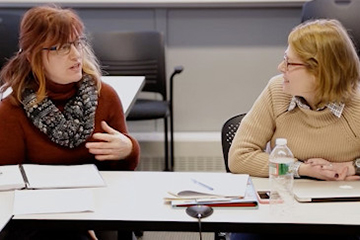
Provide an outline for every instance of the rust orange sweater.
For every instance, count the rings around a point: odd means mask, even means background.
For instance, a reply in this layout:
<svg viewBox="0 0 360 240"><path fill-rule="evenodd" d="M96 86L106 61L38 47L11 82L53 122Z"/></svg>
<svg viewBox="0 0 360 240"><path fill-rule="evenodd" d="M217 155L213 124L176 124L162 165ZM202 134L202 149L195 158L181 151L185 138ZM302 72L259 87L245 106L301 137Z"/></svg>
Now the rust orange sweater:
<svg viewBox="0 0 360 240"><path fill-rule="evenodd" d="M97 161L85 146L85 142L73 149L63 147L54 143L43 133L35 127L27 117L25 112L22 107L12 104L9 97L6 98L0 102L0 165L11 164L29 163L42 164L76 164L95 163L100 170L134 170L138 164L140 151L138 142L128 134L127 128L120 99L112 87L102 82L102 85L95 117L95 128L94 132L104 132L101 128L101 121L105 121L113 128L124 134L130 138L133 144L133 148L131 154L125 159L117 161ZM77 88L76 84L61 85L53 83L47 83L48 96L61 111L69 99L76 94ZM92 141L91 137L88 141Z"/></svg>

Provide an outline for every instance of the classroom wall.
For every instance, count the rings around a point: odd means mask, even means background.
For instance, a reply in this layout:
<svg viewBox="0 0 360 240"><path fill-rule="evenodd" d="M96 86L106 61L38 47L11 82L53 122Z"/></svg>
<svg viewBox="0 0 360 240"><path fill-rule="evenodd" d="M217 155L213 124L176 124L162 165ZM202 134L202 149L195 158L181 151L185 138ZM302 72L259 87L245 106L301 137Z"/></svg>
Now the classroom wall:
<svg viewBox="0 0 360 240"><path fill-rule="evenodd" d="M232 8L228 9L129 9L125 10L117 9L106 10L100 14L97 10L81 10L80 13L90 31L156 29L165 33L167 47L167 74L170 75L174 65L184 65L184 72L176 77L174 92L174 106L175 132L210 131L218 131L225 119L239 112L246 112L250 107L269 79L273 75L278 74L277 65L282 59L287 41L287 36L292 27L300 22L301 8ZM162 123L153 121L145 122L129 122L130 131L141 132L162 131Z"/></svg>
<svg viewBox="0 0 360 240"><path fill-rule="evenodd" d="M204 8L200 7L153 8L149 7L126 8L120 7L85 7L84 5L75 7L84 21L88 31L129 30L145 30L154 29L164 32L167 45L167 74L170 75L174 65L184 65L184 72L176 77L174 95L175 132L208 132L218 131L225 119L237 113L248 111L254 101L271 77L277 73L277 65L282 59L286 44L287 36L292 27L300 22L301 4L297 6L247 7ZM134 132L162 132L162 121L129 122L129 129ZM14 3L13 7L9 4L0 8L21 13L28 8Z"/></svg>
<svg viewBox="0 0 360 240"><path fill-rule="evenodd" d="M176 77L174 87L175 171L225 171L220 140L220 130L225 120L238 113L247 112L270 78L278 73L277 66L282 60L284 52L287 46L287 36L291 29L300 22L301 4L294 6L277 4L269 6L202 7L203 5L192 7L129 7L103 6L93 7L75 6L89 32L97 31L128 30L158 30L164 33L166 42L167 72L169 77L174 66L183 65L185 71ZM138 170L162 170L164 165L163 140L163 126L162 121L150 121L128 122L128 126L131 133L140 142L141 150L141 161ZM7 7L8 11L23 13L27 8L20 5L13 7Z"/></svg>

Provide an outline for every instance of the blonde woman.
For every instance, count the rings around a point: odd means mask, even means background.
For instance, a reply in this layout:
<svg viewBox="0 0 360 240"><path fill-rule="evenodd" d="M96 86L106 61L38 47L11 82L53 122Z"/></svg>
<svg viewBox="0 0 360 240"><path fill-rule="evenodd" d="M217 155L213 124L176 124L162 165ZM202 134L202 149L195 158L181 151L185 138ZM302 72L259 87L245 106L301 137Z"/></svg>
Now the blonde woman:
<svg viewBox="0 0 360 240"><path fill-rule="evenodd" d="M355 160L360 157L360 109L359 76L359 60L354 46L344 27L336 20L314 20L302 24L294 28L288 37L288 47L285 52L283 61L279 64L278 69L281 74L271 79L241 123L230 150L229 167L233 173L248 173L254 176L268 177L268 153L264 150L269 141L274 148L275 139L280 137L287 138L288 144L298 161L295 171L297 176L306 176L326 180L360 179L356 174Z"/></svg>
<svg viewBox="0 0 360 240"><path fill-rule="evenodd" d="M345 28L336 20L319 19L303 23L293 29L288 38L288 46L285 52L283 60L278 67L281 74L271 79L242 122L237 132L229 152L229 168L234 173L247 173L253 176L262 177L268 177L268 165L269 151L265 151L267 144L270 143L270 151L274 146L276 138L287 138L289 146L297 160L293 170L296 177L305 176L325 180L360 180L360 170L357 166L360 162L360 128L359 60L354 46ZM231 239L268 239L270 235L233 234ZM297 239L305 236L285 235L275 236L276 239ZM326 236L326 239L358 239L346 236ZM312 236L306 235L304 239L319 239L318 235Z"/></svg>

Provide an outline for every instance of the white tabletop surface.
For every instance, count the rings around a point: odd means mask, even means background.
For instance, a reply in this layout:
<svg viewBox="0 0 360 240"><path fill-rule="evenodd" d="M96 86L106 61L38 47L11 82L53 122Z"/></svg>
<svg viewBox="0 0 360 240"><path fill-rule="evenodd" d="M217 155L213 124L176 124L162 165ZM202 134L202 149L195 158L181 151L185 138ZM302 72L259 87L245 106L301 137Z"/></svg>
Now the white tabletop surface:
<svg viewBox="0 0 360 240"><path fill-rule="evenodd" d="M1 192L0 190L0 231L1 231L11 218L12 216L13 205L14 193L13 191L7 191Z"/></svg>
<svg viewBox="0 0 360 240"><path fill-rule="evenodd" d="M121 100L125 116L127 116L130 111L132 106L135 102L137 96L142 89L145 83L145 77L141 76L103 76L102 81L110 85L114 88Z"/></svg>
<svg viewBox="0 0 360 240"><path fill-rule="evenodd" d="M106 188L94 189L96 208L95 212L89 213L28 215L15 216L14 219L66 220L95 220L120 221L124 223L131 222L153 223L152 230L166 230L166 224L175 223L179 228L183 224L197 221L185 214L185 208L174 208L164 203L163 198L174 182L182 181L186 177L195 177L202 174L213 174L211 173L177 172L101 172L108 185ZM356 202L318 203L295 203L293 214L280 218L276 218L269 213L269 205L261 203L258 209L231 208L215 208L213 215L203 220L203 225L205 229L207 223L211 225L218 224L234 224L259 224L263 226L268 226L268 224L288 224L285 226L295 226L299 224L307 226L316 226L321 225L330 226L354 226L356 227L360 225L360 204ZM258 189L268 189L268 179L264 178L253 178L254 185ZM171 230L177 230L172 227ZM162 225L159 223L166 223Z"/></svg>

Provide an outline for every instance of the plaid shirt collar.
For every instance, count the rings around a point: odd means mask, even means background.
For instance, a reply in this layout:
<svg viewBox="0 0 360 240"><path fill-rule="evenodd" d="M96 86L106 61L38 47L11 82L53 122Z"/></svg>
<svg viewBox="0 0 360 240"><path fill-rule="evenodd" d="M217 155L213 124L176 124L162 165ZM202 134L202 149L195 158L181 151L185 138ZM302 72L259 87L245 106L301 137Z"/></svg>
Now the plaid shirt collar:
<svg viewBox="0 0 360 240"><path fill-rule="evenodd" d="M343 103L330 103L325 106L321 108L318 108L317 111L318 111L322 110L327 107L336 117L340 118L342 114L345 104ZM288 109L288 111L291 111L297 106L304 109L310 109L310 107L301 100L303 99L297 96L293 96L293 97L290 102Z"/></svg>

